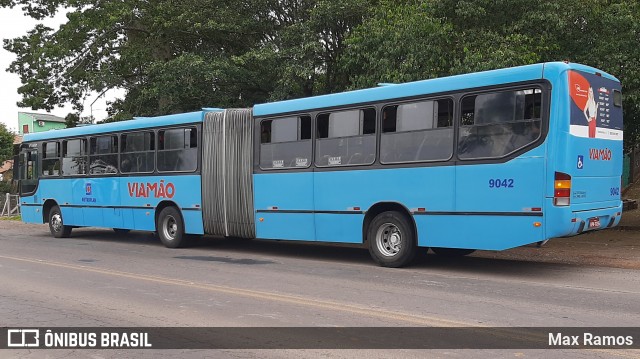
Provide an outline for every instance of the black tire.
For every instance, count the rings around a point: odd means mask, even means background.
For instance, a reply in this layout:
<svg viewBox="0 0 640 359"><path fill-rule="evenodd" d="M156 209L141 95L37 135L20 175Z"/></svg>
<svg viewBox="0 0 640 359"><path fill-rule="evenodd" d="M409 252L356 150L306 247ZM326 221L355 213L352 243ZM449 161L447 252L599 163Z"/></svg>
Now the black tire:
<svg viewBox="0 0 640 359"><path fill-rule="evenodd" d="M156 229L158 236L164 245L169 248L178 248L186 246L188 243L188 237L185 235L184 224L182 217L178 209L174 207L165 207L160 213L157 218Z"/></svg>
<svg viewBox="0 0 640 359"><path fill-rule="evenodd" d="M49 228L52 235L56 238L65 238L70 236L73 227L64 225L61 211L59 207L56 205L50 209L48 217Z"/></svg>
<svg viewBox="0 0 640 359"><path fill-rule="evenodd" d="M460 257L468 255L473 253L477 250L471 249L448 248L436 247L431 247L432 251L436 254L440 256L451 257Z"/></svg>
<svg viewBox="0 0 640 359"><path fill-rule="evenodd" d="M123 229L117 228L113 228L113 231L117 234L126 234L130 232L130 229Z"/></svg>
<svg viewBox="0 0 640 359"><path fill-rule="evenodd" d="M389 211L378 214L372 221L367 231L367 240L369 243L369 251L373 260L380 266L397 268L409 264L415 256L416 252L416 240L412 226L406 216L396 211Z"/></svg>

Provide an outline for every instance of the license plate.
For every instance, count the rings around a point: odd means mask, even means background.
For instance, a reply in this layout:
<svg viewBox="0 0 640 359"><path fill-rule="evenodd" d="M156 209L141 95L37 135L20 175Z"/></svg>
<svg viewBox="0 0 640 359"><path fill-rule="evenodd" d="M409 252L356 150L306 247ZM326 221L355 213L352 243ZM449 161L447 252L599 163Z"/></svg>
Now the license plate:
<svg viewBox="0 0 640 359"><path fill-rule="evenodd" d="M589 228L599 228L600 226L600 221L599 217L594 217L596 218L590 218L589 221Z"/></svg>

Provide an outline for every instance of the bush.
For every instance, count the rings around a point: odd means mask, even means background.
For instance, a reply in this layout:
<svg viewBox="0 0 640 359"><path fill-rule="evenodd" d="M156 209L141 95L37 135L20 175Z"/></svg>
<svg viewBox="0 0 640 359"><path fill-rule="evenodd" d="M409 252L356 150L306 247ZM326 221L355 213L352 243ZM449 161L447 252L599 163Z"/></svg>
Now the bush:
<svg viewBox="0 0 640 359"><path fill-rule="evenodd" d="M15 193L16 191L15 187L13 186L11 182L5 181L0 181L0 193L4 194L5 193Z"/></svg>

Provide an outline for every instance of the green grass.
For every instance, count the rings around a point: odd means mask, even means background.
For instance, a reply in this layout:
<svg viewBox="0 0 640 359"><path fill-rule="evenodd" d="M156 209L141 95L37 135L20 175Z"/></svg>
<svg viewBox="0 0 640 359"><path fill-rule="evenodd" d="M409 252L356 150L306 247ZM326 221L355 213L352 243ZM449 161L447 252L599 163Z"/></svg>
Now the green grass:
<svg viewBox="0 0 640 359"><path fill-rule="evenodd" d="M19 215L15 216L6 217L4 216L0 217L0 220L10 220L19 221L21 220L21 216Z"/></svg>

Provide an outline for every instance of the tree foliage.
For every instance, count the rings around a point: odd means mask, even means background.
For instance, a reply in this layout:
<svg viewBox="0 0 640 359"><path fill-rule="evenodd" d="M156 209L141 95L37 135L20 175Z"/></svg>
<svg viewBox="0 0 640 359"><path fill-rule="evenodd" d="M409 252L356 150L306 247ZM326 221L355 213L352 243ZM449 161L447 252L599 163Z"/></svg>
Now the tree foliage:
<svg viewBox="0 0 640 359"><path fill-rule="evenodd" d="M60 103L71 102L78 109L82 109L85 96L92 91L101 92L113 88L124 88L127 92L125 99L112 104L112 114L124 118L132 115L151 115L192 110L206 103L220 102L226 105L235 105L220 88L227 80L221 70L231 58L257 46L264 39L263 22L254 20L263 16L253 3L258 1L227 0L221 1L190 0L186 1L164 0L156 1L128 0L97 1L75 0L37 1L13 0L10 5L22 5L27 13L36 18L50 15L61 7L72 7L76 10L67 13L68 21L57 30L38 25L25 36L5 42L5 48L17 54L18 58L9 69L20 75L23 85L19 90L23 97L20 105L49 110Z"/></svg>
<svg viewBox="0 0 640 359"><path fill-rule="evenodd" d="M202 107L245 107L257 103L374 86L379 82L401 82L546 61L568 60L594 66L617 76L623 82L626 140L628 146L637 140L640 133L640 8L638 1L602 0L568 0L546 1L514 0L207 0L90 0L0 0L0 6L21 6L31 17L44 18L65 7L72 9L67 15L68 21L56 30L38 25L25 36L5 41L4 47L18 56L9 70L20 75L23 84L18 91L22 94L21 105L39 109L49 109L64 103L72 103L79 111L87 94L115 88L126 89L126 96L111 104L109 121L127 118L197 110Z"/></svg>
<svg viewBox="0 0 640 359"><path fill-rule="evenodd" d="M336 64L348 32L362 21L371 0L357 0L349 3L330 0L162 0L155 1L129 0L91 1L79 0L31 1L23 0L0 0L0 6L22 6L26 13L35 18L49 16L62 7L71 7L75 9L67 14L68 21L57 30L38 25L25 36L5 41L4 47L19 57L8 70L20 75L23 84L18 91L22 94L21 106L50 110L57 105L70 102L80 111L87 93L123 88L127 93L125 97L110 104L112 120L195 110L205 106L248 106L271 99L296 97L344 89L344 76L338 73Z"/></svg>
<svg viewBox="0 0 640 359"><path fill-rule="evenodd" d="M13 151L14 133L8 130L4 123L0 123L0 164L4 163L7 160L11 159L13 155Z"/></svg>
<svg viewBox="0 0 640 359"><path fill-rule="evenodd" d="M640 6L637 1L574 0L543 1L509 0L430 0L406 1L383 1L372 16L354 31L348 40L347 50L340 64L350 76L350 88L371 87L377 82L398 82L549 61L569 60L599 68L618 77L623 85L625 121L625 142L628 148L639 141L640 129Z"/></svg>
<svg viewBox="0 0 640 359"><path fill-rule="evenodd" d="M80 115L77 113L69 113L65 118L65 127L68 128L72 128L77 126L80 121Z"/></svg>

